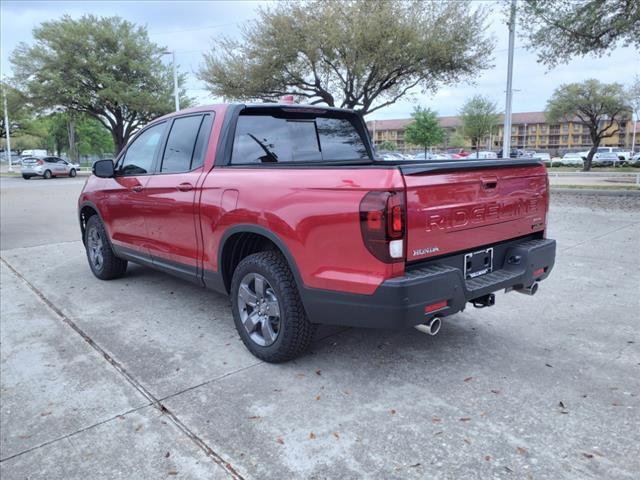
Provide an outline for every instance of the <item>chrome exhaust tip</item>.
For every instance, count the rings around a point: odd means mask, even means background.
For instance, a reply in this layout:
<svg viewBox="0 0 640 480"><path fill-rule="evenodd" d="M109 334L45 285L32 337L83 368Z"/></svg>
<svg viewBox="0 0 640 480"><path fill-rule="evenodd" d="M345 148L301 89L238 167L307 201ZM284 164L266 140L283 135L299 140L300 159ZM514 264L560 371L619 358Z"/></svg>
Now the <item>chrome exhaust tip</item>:
<svg viewBox="0 0 640 480"><path fill-rule="evenodd" d="M536 294L538 290L539 286L539 282L534 282L533 284L527 287L520 289L515 290L519 293L520 293L532 296Z"/></svg>
<svg viewBox="0 0 640 480"><path fill-rule="evenodd" d="M424 324L415 325L416 329L421 332L433 336L435 336L440 330L442 322L439 317L434 317Z"/></svg>

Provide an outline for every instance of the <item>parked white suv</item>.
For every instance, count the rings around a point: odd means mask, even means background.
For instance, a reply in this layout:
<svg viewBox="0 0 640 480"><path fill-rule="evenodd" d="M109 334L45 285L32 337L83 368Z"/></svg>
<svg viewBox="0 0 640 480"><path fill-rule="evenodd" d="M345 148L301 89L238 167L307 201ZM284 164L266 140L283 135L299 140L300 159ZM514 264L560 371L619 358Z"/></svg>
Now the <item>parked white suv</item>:
<svg viewBox="0 0 640 480"><path fill-rule="evenodd" d="M595 160L598 160L598 155L601 153L613 153L617 154L618 158L625 163L629 161L631 157L631 152L618 147L598 147L596 153L594 157ZM585 150L587 151L579 152L580 156L582 156L585 161L587 157L590 150Z"/></svg>

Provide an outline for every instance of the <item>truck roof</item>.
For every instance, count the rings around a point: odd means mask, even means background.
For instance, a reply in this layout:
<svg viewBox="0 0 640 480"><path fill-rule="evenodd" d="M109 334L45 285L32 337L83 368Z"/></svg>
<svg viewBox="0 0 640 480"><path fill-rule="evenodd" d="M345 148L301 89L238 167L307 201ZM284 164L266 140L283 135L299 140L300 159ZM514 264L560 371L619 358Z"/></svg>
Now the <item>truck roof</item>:
<svg viewBox="0 0 640 480"><path fill-rule="evenodd" d="M239 106L247 108L280 108L308 110L347 112L353 113L353 110L351 110L342 108L319 105L279 103L220 103L218 104L212 104L187 108L176 112L172 112L153 120L153 122L163 119L167 119L177 115L181 115L187 113L196 113L210 111L223 111L232 106Z"/></svg>

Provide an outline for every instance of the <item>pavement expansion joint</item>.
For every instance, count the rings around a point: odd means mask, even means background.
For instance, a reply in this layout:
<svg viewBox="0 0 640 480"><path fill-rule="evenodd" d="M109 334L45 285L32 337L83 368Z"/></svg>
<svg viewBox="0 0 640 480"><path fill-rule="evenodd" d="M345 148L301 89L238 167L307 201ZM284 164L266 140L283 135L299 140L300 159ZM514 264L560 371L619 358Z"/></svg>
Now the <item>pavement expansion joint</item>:
<svg viewBox="0 0 640 480"><path fill-rule="evenodd" d="M77 334L106 360L116 371L148 400L150 404L161 412L201 450L232 477L238 480L244 480L232 465L217 453L203 440L198 436L136 379L114 358L85 332L70 318L63 312L34 285L28 280L10 263L5 258L0 257L1 261L36 295L61 321L74 330Z"/></svg>

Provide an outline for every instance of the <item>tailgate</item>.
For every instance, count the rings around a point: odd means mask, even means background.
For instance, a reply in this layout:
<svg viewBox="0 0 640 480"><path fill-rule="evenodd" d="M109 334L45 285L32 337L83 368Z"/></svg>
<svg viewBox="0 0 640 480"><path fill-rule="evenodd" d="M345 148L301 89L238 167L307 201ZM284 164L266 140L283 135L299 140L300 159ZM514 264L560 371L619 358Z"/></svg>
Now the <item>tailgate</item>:
<svg viewBox="0 0 640 480"><path fill-rule="evenodd" d="M526 165L516 164L512 166L469 168L427 168L423 169L415 168L403 170L407 196L407 262L415 261L466 250L471 250L494 243L530 234L545 229L548 195L547 173L543 165L536 163Z"/></svg>

